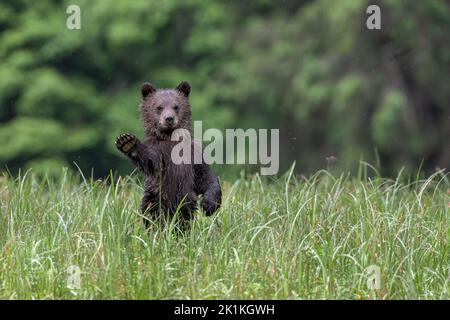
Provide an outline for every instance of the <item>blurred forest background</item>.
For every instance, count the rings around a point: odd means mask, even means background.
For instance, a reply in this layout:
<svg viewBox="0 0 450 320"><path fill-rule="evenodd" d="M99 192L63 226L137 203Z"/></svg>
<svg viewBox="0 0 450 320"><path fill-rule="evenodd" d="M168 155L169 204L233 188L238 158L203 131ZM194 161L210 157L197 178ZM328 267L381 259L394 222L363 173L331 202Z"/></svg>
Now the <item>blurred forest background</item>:
<svg viewBox="0 0 450 320"><path fill-rule="evenodd" d="M194 119L204 120L203 128L280 128L280 148L281 172L296 160L298 172L305 173L326 167L326 157L336 157L338 170L353 170L361 159L378 166L383 174L392 175L402 166L415 171L423 160L423 168L429 171L450 166L450 6L447 0L412 1L406 0L367 1L363 0L272 1L268 0L242 1L165 0L157 1L89 1L63 1L1 0L0 6L0 169L17 173L19 168L52 173L59 172L62 165L75 169L74 162L86 173L93 169L96 176L107 175L110 169L129 174L133 167L115 150L114 142L117 134L128 131L143 135L138 113L141 82L150 81L158 87L174 87L183 79L192 85L191 100ZM381 8L382 30L366 29L366 7L377 3ZM81 7L81 30L68 30L66 9L71 3ZM216 166L217 173L231 175L242 170L242 166Z"/></svg>

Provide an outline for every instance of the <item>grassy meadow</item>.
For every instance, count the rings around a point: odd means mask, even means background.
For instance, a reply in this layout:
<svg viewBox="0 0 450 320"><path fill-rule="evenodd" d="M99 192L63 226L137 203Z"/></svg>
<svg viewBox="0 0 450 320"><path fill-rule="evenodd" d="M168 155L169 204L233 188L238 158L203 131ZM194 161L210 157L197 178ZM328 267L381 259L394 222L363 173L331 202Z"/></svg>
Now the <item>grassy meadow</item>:
<svg viewBox="0 0 450 320"><path fill-rule="evenodd" d="M58 179L37 178L31 171L14 178L5 174L0 176L0 299L449 299L450 248L449 243L450 182L447 174L439 171L425 179L409 179L402 173L395 179L385 179L376 175L370 178L363 172L356 176L347 175L335 176L324 170L307 177L297 176L291 171L277 179L250 176L231 181L221 181L224 193L222 209L212 217L205 217L199 212L189 233L180 236L171 226L163 232L156 230L146 233L138 210L142 189L138 175L110 178L102 181L63 171ZM367 283L369 266L379 266L381 288L371 288ZM74 266L79 272L79 286L73 286Z"/></svg>

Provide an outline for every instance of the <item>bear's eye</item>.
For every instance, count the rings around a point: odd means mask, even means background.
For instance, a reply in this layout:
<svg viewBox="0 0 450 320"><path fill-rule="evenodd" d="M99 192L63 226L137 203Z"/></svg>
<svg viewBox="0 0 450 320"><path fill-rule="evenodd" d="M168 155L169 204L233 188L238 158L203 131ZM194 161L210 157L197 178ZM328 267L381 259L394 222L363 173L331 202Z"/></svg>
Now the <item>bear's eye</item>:
<svg viewBox="0 0 450 320"><path fill-rule="evenodd" d="M157 106L157 111L162 111L163 107L161 106Z"/></svg>
<svg viewBox="0 0 450 320"><path fill-rule="evenodd" d="M177 112L179 111L179 106L177 105L175 105L173 109Z"/></svg>

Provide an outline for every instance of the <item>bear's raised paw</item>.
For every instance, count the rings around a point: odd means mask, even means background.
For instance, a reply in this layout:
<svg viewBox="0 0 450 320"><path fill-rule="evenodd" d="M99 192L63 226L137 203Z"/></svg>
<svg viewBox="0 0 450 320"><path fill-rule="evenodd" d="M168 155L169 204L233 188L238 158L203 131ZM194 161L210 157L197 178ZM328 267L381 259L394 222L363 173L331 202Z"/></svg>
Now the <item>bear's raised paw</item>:
<svg viewBox="0 0 450 320"><path fill-rule="evenodd" d="M122 152L126 154L127 153L135 146L138 141L138 140L133 134L129 133L125 133L120 135L119 136L116 140L116 147Z"/></svg>

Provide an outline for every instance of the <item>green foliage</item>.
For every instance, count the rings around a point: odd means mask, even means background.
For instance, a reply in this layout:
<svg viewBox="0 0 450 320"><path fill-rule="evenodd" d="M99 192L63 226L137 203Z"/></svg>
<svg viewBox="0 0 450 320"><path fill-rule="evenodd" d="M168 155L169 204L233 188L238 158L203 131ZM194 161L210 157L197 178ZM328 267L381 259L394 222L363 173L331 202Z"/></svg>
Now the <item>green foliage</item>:
<svg viewBox="0 0 450 320"><path fill-rule="evenodd" d="M157 87L173 87L183 79L191 82L194 119L205 120L204 128L280 128L282 169L296 159L302 172L323 168L326 156L337 156L339 168L354 168L360 156L373 161L374 149L378 150L383 172L391 175L400 166L414 167L424 158L424 169L450 165L449 127L450 9L445 0L419 1L390 0L382 2L382 30L370 31L365 28L367 1L238 1L114 1L5 1L0 4L0 142L0 162L14 172L51 158L70 165L75 162L86 170L95 169L96 175L105 176L111 168L127 173L132 168L114 148L113 139L124 130L142 134L137 110L140 83L151 80ZM65 9L71 3L81 7L81 30L67 30ZM216 167L221 172L238 172L241 168Z"/></svg>
<svg viewBox="0 0 450 320"><path fill-rule="evenodd" d="M376 143L384 149L389 149L392 144L392 138L397 136L400 132L402 118L406 116L406 99L400 92L388 92L381 105L377 110L373 117L373 132L372 134Z"/></svg>
<svg viewBox="0 0 450 320"><path fill-rule="evenodd" d="M258 176L236 180L233 184L223 180L224 192L223 207L210 219L198 211L190 233L178 237L172 226L162 233L158 228L146 233L138 211L141 194L140 183L131 177L102 181L59 172L57 182L53 179L37 179L31 171L17 178L0 177L0 299L449 299L449 216L447 191L450 187L449 176L439 172L424 180L408 180L400 174L396 180L379 178L366 179L363 167L361 179L351 179L347 176L334 177L323 171L309 177L297 178L292 172L270 183ZM380 267L381 288L375 291L367 286L366 268L373 265ZM68 268L73 265L78 266L81 272L80 289L68 289Z"/></svg>

